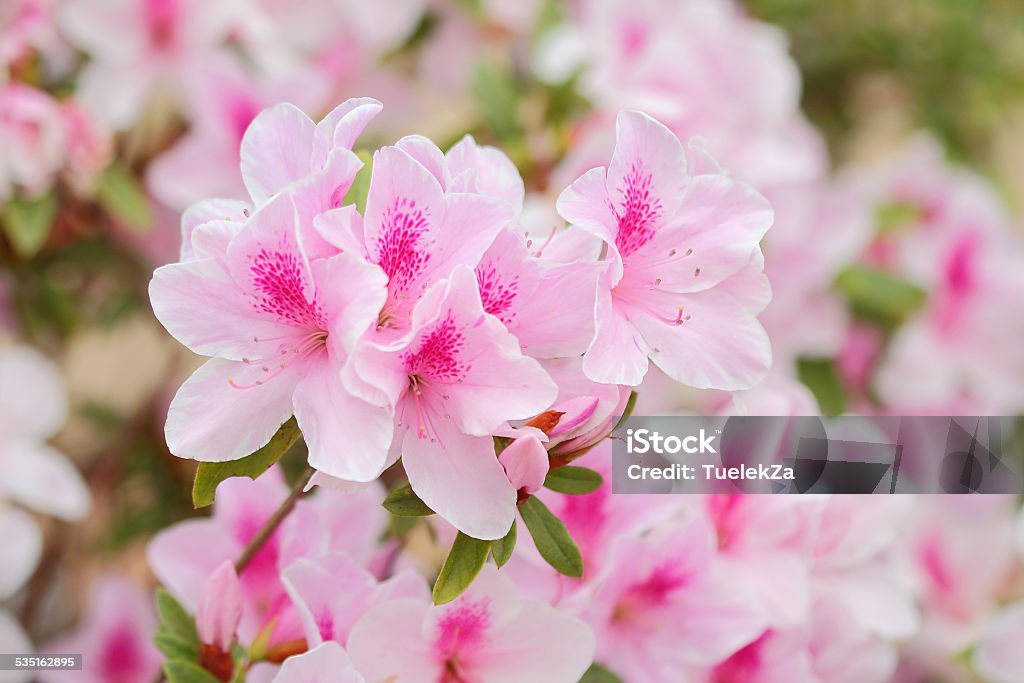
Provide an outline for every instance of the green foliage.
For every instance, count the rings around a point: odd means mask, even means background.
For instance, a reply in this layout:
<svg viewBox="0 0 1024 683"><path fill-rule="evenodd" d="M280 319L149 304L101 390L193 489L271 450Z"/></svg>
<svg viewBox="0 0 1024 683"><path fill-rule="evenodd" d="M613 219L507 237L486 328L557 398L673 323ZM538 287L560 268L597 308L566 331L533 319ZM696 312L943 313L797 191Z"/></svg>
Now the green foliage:
<svg viewBox="0 0 1024 683"><path fill-rule="evenodd" d="M115 164L108 167L100 176L96 192L96 200L114 219L127 227L137 230L145 230L152 224L153 214L149 199L139 180L130 168L119 164Z"/></svg>
<svg viewBox="0 0 1024 683"><path fill-rule="evenodd" d="M4 233L17 255L23 259L29 259L36 255L46 243L51 231L57 210L57 199L53 192L37 198L14 197L8 200L3 208L2 220Z"/></svg>
<svg viewBox="0 0 1024 683"><path fill-rule="evenodd" d="M193 503L196 508L206 507L214 503L216 487L223 481L231 477L245 476L254 480L279 461L298 439L302 435L294 417L283 424L267 444L255 452L241 459L223 462L201 462L197 469L193 485Z"/></svg>
<svg viewBox="0 0 1024 683"><path fill-rule="evenodd" d="M550 472L545 479L544 486L559 493L579 495L591 493L599 488L603 482L603 478L599 473L587 468L575 466L563 466Z"/></svg>
<svg viewBox="0 0 1024 683"><path fill-rule="evenodd" d="M517 525L514 519L513 523L508 533L502 538L491 542L491 554L497 566L500 568L506 564L512 556L517 540Z"/></svg>
<svg viewBox="0 0 1024 683"><path fill-rule="evenodd" d="M853 265L838 275L835 286L846 298L855 314L871 321L886 329L891 329L897 327L921 307L927 298L925 291L916 286L873 267L861 265Z"/></svg>
<svg viewBox="0 0 1024 683"><path fill-rule="evenodd" d="M156 602L160 624L157 634L175 639L184 646L191 648L194 653L199 645L199 639L193 618L167 590L161 588L156 591Z"/></svg>
<svg viewBox="0 0 1024 683"><path fill-rule="evenodd" d="M411 486L407 483L391 491L382 503L385 508L394 515L401 517L417 517L433 515L434 511L412 490Z"/></svg>
<svg viewBox="0 0 1024 683"><path fill-rule="evenodd" d="M554 568L562 574L572 577L582 577L583 565L580 553L563 522L558 519L537 497L531 497L519 505L520 514L541 556Z"/></svg>
<svg viewBox="0 0 1024 683"><path fill-rule="evenodd" d="M818 402L823 414L828 416L837 415L846 411L846 397L844 388L834 363L833 359L819 359L803 358L798 360L798 377L811 390Z"/></svg>
<svg viewBox="0 0 1024 683"><path fill-rule="evenodd" d="M360 213L364 212L369 190L370 179L372 174L373 158L372 153L366 150L359 150L355 153L364 164L357 173L350 187L343 200L343 205L354 204Z"/></svg>
<svg viewBox="0 0 1024 683"><path fill-rule="evenodd" d="M195 662L175 659L165 661L164 666L164 672L167 678L167 683L221 683L218 678Z"/></svg>
<svg viewBox="0 0 1024 683"><path fill-rule="evenodd" d="M597 663L591 664L591 666L580 680L579 683L623 683L622 679L608 669Z"/></svg>
<svg viewBox="0 0 1024 683"><path fill-rule="evenodd" d="M473 87L483 118L499 140L506 143L522 137L522 131L517 114L517 104L519 96L518 85L510 72L491 63L480 63L474 79Z"/></svg>
<svg viewBox="0 0 1024 683"><path fill-rule="evenodd" d="M491 545L490 541L476 539L459 532L435 582L432 593L434 605L445 604L455 599L469 587L484 565Z"/></svg>

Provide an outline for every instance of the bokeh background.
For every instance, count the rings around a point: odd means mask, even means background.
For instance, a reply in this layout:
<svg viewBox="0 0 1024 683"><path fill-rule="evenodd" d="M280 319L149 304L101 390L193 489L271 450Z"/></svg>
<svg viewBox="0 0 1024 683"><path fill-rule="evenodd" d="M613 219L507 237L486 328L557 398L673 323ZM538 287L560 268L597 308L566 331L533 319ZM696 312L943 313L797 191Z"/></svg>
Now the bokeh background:
<svg viewBox="0 0 1024 683"><path fill-rule="evenodd" d="M523 229L542 236L561 222L553 211L556 194L580 172L607 159L618 109L649 111L685 139L696 135L720 164L765 193L777 208L777 223L764 246L776 299L763 318L775 346L776 368L765 385L737 397L680 390L652 376L640 390L640 413L745 411L755 415L853 412L1021 415L1024 410L1024 70L1024 5L1010 0L705 1L701 0L297 0L3 0L0 4L0 464L0 507L9 539L0 555L0 633L41 648L73 634L85 648L107 590L148 611L153 580L144 552L154 533L192 515L191 486L195 464L169 455L162 428L170 397L199 362L165 333L149 311L147 287L153 268L177 259L182 211L202 198L243 196L237 145L252 116L273 103L292 100L315 119L349 96L376 96L386 107L357 145L369 150L410 133L426 134L445 149L467 133L504 150L519 167L529 191ZM957 509L946 575L922 596L927 610L943 611L943 582L977 581L943 617L963 628L959 636L902 643L904 680L981 681L969 655L995 615L1021 595L1022 563L1012 552L1018 502L1002 500ZM925 528L948 512L949 503L920 500L916 517ZM26 465L16 443L45 451L46 466ZM444 557L424 542L423 557Z"/></svg>

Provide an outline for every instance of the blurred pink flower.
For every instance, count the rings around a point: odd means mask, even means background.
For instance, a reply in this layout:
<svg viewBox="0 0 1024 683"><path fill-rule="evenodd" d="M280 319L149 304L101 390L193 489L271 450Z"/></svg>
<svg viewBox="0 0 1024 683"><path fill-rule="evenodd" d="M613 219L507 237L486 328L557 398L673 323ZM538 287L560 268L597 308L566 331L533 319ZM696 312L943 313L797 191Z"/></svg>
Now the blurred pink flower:
<svg viewBox="0 0 1024 683"><path fill-rule="evenodd" d="M1024 649L1020 646L1024 641L1024 603L1018 603L1009 607L1000 614L989 628L974 653L973 662L978 671L989 683L1016 683L1024 679Z"/></svg>
<svg viewBox="0 0 1024 683"><path fill-rule="evenodd" d="M1012 414L1024 408L1024 358L1016 342L1024 333L1024 316L1018 308L993 306L992 301L1024 298L1024 279L1019 264L1024 256L1024 242L1012 230L1005 206L988 182L968 172L948 165L939 146L929 138L918 136L887 168L866 170L861 191L881 209L894 207L901 216L881 231L865 253L864 261L923 289L928 296L923 308L896 332L878 368L874 389L888 406L918 412L959 402L979 414Z"/></svg>
<svg viewBox="0 0 1024 683"><path fill-rule="evenodd" d="M594 629L597 640L597 660L606 665L625 680L655 683L675 681L690 667L710 665L721 661L757 638L767 626L765 619L751 603L748 588L741 584L730 583L712 567L715 553L714 537L708 524L699 519L664 525L644 538L620 537L612 543L610 561L594 582L593 591L588 594L580 616Z"/></svg>
<svg viewBox="0 0 1024 683"><path fill-rule="evenodd" d="M649 358L676 381L700 388L738 389L750 387L764 376L772 360L768 338L756 317L770 297L758 243L772 223L772 209L758 192L723 175L710 173L688 174L686 149L668 129L640 112L624 112L617 121L617 147L608 168L591 169L563 192L558 201L558 210L569 222L600 237L607 244L609 267L599 291L596 313L597 333L584 359L584 372L596 381L637 386L647 372Z"/></svg>
<svg viewBox="0 0 1024 683"><path fill-rule="evenodd" d="M353 628L348 644L349 651L356 668L370 681L388 680L394 683L419 683L423 681L486 681L490 683L516 683L526 680L536 683L576 683L592 662L595 640L586 625L539 602L519 598L512 584L491 566L485 566L468 591L451 603L434 608L427 600L403 599L387 602L371 608Z"/></svg>
<svg viewBox="0 0 1024 683"><path fill-rule="evenodd" d="M214 571L205 584L196 612L196 625L201 644L214 646L222 653L229 653L236 636L236 631L242 615L242 601L241 588L232 562L226 561Z"/></svg>
<svg viewBox="0 0 1024 683"><path fill-rule="evenodd" d="M147 183L153 193L160 201L180 211L199 201L210 197L247 199L248 195L239 169L241 160L240 149L244 134L255 117L265 108L282 101L299 103L301 108L318 108L325 97L326 85L314 72L288 79L271 79L249 72L235 60L222 58L204 66L188 86L187 92L193 113L192 127L175 145L154 159L147 169Z"/></svg>
<svg viewBox="0 0 1024 683"><path fill-rule="evenodd" d="M0 527L11 548L0 555L0 599L8 597L20 588L34 571L42 549L42 534L33 516L9 504L14 503L68 521L77 521L85 517L91 502L88 488L75 466L46 442L63 425L68 415L68 397L59 372L39 351L26 346L0 347L0 387L18 387L17 391L0 391L0 433L4 434L0 446Z"/></svg>
<svg viewBox="0 0 1024 683"><path fill-rule="evenodd" d="M285 661L271 683L365 683L365 679L353 668L350 658L340 645L329 640L303 654L290 657Z"/></svg>
<svg viewBox="0 0 1024 683"><path fill-rule="evenodd" d="M95 189L100 176L113 157L113 141L111 135L99 125L90 112L74 99L61 102L61 112L66 133L67 151L67 163L64 174L69 186L80 196L90 197Z"/></svg>
<svg viewBox="0 0 1024 683"><path fill-rule="evenodd" d="M37 674L42 683L151 683L160 670L163 657L152 642L157 630L157 619L150 594L126 579L111 574L97 580L91 589L87 609L74 633L48 645L46 652L56 654L81 653L83 666L81 671L42 671Z"/></svg>
<svg viewBox="0 0 1024 683"><path fill-rule="evenodd" d="M0 202L7 200L17 189L31 196L38 196L49 190L57 174L64 165L67 157L68 135L62 119L60 105L47 93L17 82L0 85Z"/></svg>
<svg viewBox="0 0 1024 683"><path fill-rule="evenodd" d="M308 646L312 648L324 642L333 641L343 644L347 643L352 626L372 606L394 599L407 598L427 599L430 591L423 576L408 569L380 582L348 553L334 553L315 557L301 557L282 569L281 580L296 608ZM345 495L330 492L326 495Z"/></svg>
<svg viewBox="0 0 1024 683"><path fill-rule="evenodd" d="M12 0L0 6L0 67L6 68L24 58L33 50L45 52L53 50L60 43L53 21L52 3L48 0Z"/></svg>
<svg viewBox="0 0 1024 683"><path fill-rule="evenodd" d="M302 611L294 606L281 576L282 572L302 557L314 562L324 554L345 553L359 563L370 563L386 521L386 512L380 507L381 489L372 484L363 490L342 495L317 494L299 501L291 515L239 575L242 597L242 617L238 631L240 641L248 644L276 618L276 625L270 639L271 646L305 638ZM255 482L245 479L230 479L219 485L212 518L187 520L165 529L154 537L147 550L150 565L158 579L190 610L196 610L208 578L226 561L236 561L244 548L287 494L278 471L274 469L264 474Z"/></svg>
<svg viewBox="0 0 1024 683"><path fill-rule="evenodd" d="M104 125L116 131L130 127L146 109L168 92L181 102L189 85L209 59L214 58L237 18L238 3L200 0L142 0L138 2L125 2L121 0L69 0L62 5L58 18L63 32L74 45L90 55L90 60L78 80L77 96Z"/></svg>

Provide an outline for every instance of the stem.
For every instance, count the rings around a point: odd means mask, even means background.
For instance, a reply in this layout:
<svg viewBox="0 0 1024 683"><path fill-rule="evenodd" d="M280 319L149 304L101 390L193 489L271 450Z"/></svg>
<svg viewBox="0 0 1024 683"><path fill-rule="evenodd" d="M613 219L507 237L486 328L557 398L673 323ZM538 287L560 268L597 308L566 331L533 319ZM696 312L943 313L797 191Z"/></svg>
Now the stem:
<svg viewBox="0 0 1024 683"><path fill-rule="evenodd" d="M293 509L298 499L305 493L305 489L315 472L312 468L307 467L306 471L298 480L286 499L282 503L266 521L243 551L235 564L236 573L240 575Z"/></svg>

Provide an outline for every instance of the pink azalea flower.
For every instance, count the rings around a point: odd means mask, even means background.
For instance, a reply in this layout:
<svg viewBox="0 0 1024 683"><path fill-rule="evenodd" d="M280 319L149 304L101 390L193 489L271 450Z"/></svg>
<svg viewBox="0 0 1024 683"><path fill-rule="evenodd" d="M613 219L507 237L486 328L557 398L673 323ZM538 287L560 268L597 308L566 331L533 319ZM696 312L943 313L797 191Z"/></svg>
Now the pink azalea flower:
<svg viewBox="0 0 1024 683"><path fill-rule="evenodd" d="M356 668L370 681L390 681L394 683L418 683L422 681L486 681L490 683L511 683L527 680L537 683L576 683L591 663L594 650L593 636L584 624L539 602L519 598L510 582L492 567L487 565L464 595L445 605L433 608L427 600L401 599L384 603L370 609L354 627L349 639L348 648Z"/></svg>
<svg viewBox="0 0 1024 683"><path fill-rule="evenodd" d="M78 521L85 517L91 504L90 493L78 471L64 456L46 443L64 423L69 408L61 376L57 368L37 351L28 347L0 347L0 386L20 388L16 391L0 392L0 433L4 434L0 446L0 536L8 546L0 556L0 600L5 600L19 591L35 570L43 551L43 534L35 517L13 503L68 521ZM0 633L11 644L24 636L12 626Z"/></svg>
<svg viewBox="0 0 1024 683"><path fill-rule="evenodd" d="M559 392L556 401L550 410L562 414L555 426L547 431L547 448L553 455L568 455L591 446L606 438L611 431L615 417L622 414L630 393L628 387L597 383L590 380L583 374L581 358L553 358L542 361L542 365L558 386Z"/></svg>
<svg viewBox="0 0 1024 683"><path fill-rule="evenodd" d="M825 599L815 603L812 618L791 630L770 630L714 668L706 678L696 678L707 683L884 683L891 681L897 665L897 653L892 644L863 630L838 606Z"/></svg>
<svg viewBox="0 0 1024 683"><path fill-rule="evenodd" d="M446 190L428 168L400 148L385 147L375 153L364 219L350 206L327 214L316 222L320 235L339 248L364 254L370 262L378 264L388 277L388 296L378 318L378 340L389 343L408 334L413 308L429 287L445 278L459 265L476 266L501 229L512 218L512 209L506 202L478 194Z"/></svg>
<svg viewBox="0 0 1024 683"><path fill-rule="evenodd" d="M39 678L44 683L151 683L160 670L163 658L152 642L158 625L151 595L126 579L114 576L105 576L93 585L86 613L74 633L49 645L46 651L53 654L82 653L82 671L46 671L37 673Z"/></svg>
<svg viewBox="0 0 1024 683"><path fill-rule="evenodd" d="M1004 610L989 628L973 656L974 665L985 680L994 683L1013 683L1024 679L1024 650L1020 647L1024 639L1024 603L1017 603Z"/></svg>
<svg viewBox="0 0 1024 683"><path fill-rule="evenodd" d="M17 189L31 196L40 195L49 189L66 159L67 136L59 105L49 94L17 82L11 82L0 86L0 168L0 201L6 201Z"/></svg>
<svg viewBox="0 0 1024 683"><path fill-rule="evenodd" d="M350 658L340 645L331 641L327 641L305 653L287 658L271 683L365 683L365 679L353 668Z"/></svg>
<svg viewBox="0 0 1024 683"><path fill-rule="evenodd" d="M166 431L168 447L175 455L206 461L232 460L245 456L265 444L287 418L294 414L305 436L311 465L331 475L365 482L379 475L390 440L391 414L349 394L341 384L341 370L357 339L374 321L386 295L382 271L349 253L311 262L303 243L296 206L290 193L276 195L244 224L220 222L220 253L158 268L149 289L155 314L170 333L196 353L213 357L181 387L169 409Z"/></svg>
<svg viewBox="0 0 1024 683"><path fill-rule="evenodd" d="M688 174L686 152L677 138L662 125L639 112L624 112L618 119L616 149L609 167L590 170L570 186L558 199L559 212L570 222L600 237L607 246L609 265L596 307L597 333L584 358L584 373L596 381L635 386L643 380L650 359L676 381L700 388L741 389L753 385L766 374L771 358L767 336L755 317L770 297L758 243L772 223L772 212L766 201L753 189L717 173Z"/></svg>
<svg viewBox="0 0 1024 683"><path fill-rule="evenodd" d="M53 21L53 12L50 0L13 0L0 7L0 66L5 68L29 56L32 50L43 52L55 51L60 43Z"/></svg>
<svg viewBox="0 0 1024 683"><path fill-rule="evenodd" d="M919 412L939 409L960 402L975 414L1012 414L1024 406L1024 360L1015 341L1024 331L1024 318L1017 309L993 306L992 301L1024 297L1024 282L1018 265L1024 256L1024 243L1014 234L1003 202L983 179L946 163L941 148L928 137L913 138L903 153L886 168L872 170L863 182L865 195L881 207L894 206L906 215L900 222L879 234L864 255L864 261L923 289L928 294L924 306L896 332L878 368L874 387L886 405Z"/></svg>
<svg viewBox="0 0 1024 683"><path fill-rule="evenodd" d="M518 492L532 495L542 487L549 470L549 456L544 444L536 435L528 434L516 439L503 450L499 459L513 488Z"/></svg>
<svg viewBox="0 0 1024 683"><path fill-rule="evenodd" d="M165 204L180 211L199 201L212 196L224 198L247 199L248 195L239 170L241 160L240 149L243 137L254 118L265 108L277 102L297 102L306 107L317 108L324 97L325 85L314 74L282 80L261 78L248 72L236 61L224 58L217 60L199 72L187 90L194 114L191 128L175 145L159 156L147 167L147 183L156 198Z"/></svg>
<svg viewBox="0 0 1024 683"><path fill-rule="evenodd" d="M102 129L92 115L77 101L70 99L61 103L61 112L67 138L67 163L63 174L73 191L82 196L91 196L95 190L99 177L113 156L113 141L108 131Z"/></svg>
<svg viewBox="0 0 1024 683"><path fill-rule="evenodd" d="M64 4L58 18L64 33L73 44L89 54L91 59L78 81L78 97L109 129L120 130L130 127L143 112L147 103L167 90L180 98L207 60L215 56L235 20L236 3L195 0L146 0L126 3L120 0L72 0Z"/></svg>
<svg viewBox="0 0 1024 683"><path fill-rule="evenodd" d="M577 3L570 29L582 36L582 58L590 63L581 82L583 89L598 105L602 115L624 109L640 109L653 115L684 140L696 135L706 138L709 149L742 179L760 188L777 183L804 182L819 178L827 171L828 161L821 138L799 112L800 77L797 65L787 52L786 37L775 28L753 20L736 3L699 0L684 2L645 0L638 2L587 0Z"/></svg>
<svg viewBox="0 0 1024 683"><path fill-rule="evenodd" d="M301 558L315 559L326 553L344 553L362 563L369 563L386 523L386 513L380 506L380 488L371 486L362 491L341 495L314 495L299 501L294 511L239 576L242 594L242 618L237 632L242 643L249 643L276 618L277 624L271 638L271 645L302 639L304 635L301 611L294 608L280 573ZM255 482L244 479L230 479L219 485L212 518L186 520L161 532L150 543L147 553L150 565L159 580L190 610L197 609L206 582L226 560L234 561L287 494L276 468L264 474Z"/></svg>
<svg viewBox="0 0 1024 683"><path fill-rule="evenodd" d="M400 344L388 348L366 345L353 358L361 382L376 388L395 409L395 444L400 450L407 475L414 490L432 508L460 530L474 538L493 539L506 535L515 515L516 493L494 453L492 436L510 420L528 418L547 408L555 398L557 388L536 360L521 354L518 342L495 317L484 312L474 273L466 266L458 266L447 281L442 281L427 291L411 312L411 334ZM399 311L405 300L392 299L396 308L384 311Z"/></svg>
<svg viewBox="0 0 1024 683"><path fill-rule="evenodd" d="M222 653L229 653L235 640L235 636L242 614L242 592L233 564L229 561L225 561L214 572L206 582L196 612L196 625L201 644L214 646Z"/></svg>
<svg viewBox="0 0 1024 683"><path fill-rule="evenodd" d="M686 523L663 526L645 538L621 537L614 542L610 561L587 598L581 617L594 629L597 640L597 659L626 680L642 680L654 683L679 680L680 672L690 667L710 665L721 661L760 636L767 624L757 608L751 605L747 588L727 581L713 569L714 541L710 527L699 518Z"/></svg>
<svg viewBox="0 0 1024 683"><path fill-rule="evenodd" d="M353 625L373 605L399 598L414 598L421 599L429 597L429 590L423 577L414 571L403 571L384 581L378 582L375 577L346 553L336 553L316 558L301 557L281 571L281 579L297 610L304 632L306 641L310 648L327 641L346 643Z"/></svg>

